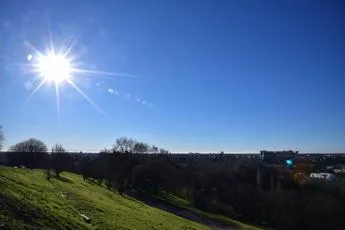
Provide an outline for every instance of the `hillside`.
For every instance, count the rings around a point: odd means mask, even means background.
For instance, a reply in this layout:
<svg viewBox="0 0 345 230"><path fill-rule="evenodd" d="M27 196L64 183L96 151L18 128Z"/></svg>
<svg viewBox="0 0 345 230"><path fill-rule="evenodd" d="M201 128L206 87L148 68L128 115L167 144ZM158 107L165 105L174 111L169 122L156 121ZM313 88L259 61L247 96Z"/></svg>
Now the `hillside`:
<svg viewBox="0 0 345 230"><path fill-rule="evenodd" d="M132 198L123 197L100 186L89 181L84 181L81 176L70 173L63 173L60 179L53 178L47 182L44 172L40 170L19 169L4 167L0 167L0 229L61 229L65 228L72 229L210 229L207 227L149 206ZM91 222L87 223L82 219L81 213L91 218Z"/></svg>

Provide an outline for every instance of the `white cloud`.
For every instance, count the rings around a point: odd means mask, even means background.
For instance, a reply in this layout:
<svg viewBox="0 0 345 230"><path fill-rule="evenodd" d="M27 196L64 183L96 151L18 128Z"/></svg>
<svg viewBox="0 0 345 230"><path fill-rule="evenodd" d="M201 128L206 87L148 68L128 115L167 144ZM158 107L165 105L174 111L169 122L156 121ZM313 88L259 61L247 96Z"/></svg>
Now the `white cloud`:
<svg viewBox="0 0 345 230"><path fill-rule="evenodd" d="M140 103L142 101L138 98L136 98L136 101Z"/></svg>
<svg viewBox="0 0 345 230"><path fill-rule="evenodd" d="M142 101L142 104L146 104L146 101Z"/></svg>

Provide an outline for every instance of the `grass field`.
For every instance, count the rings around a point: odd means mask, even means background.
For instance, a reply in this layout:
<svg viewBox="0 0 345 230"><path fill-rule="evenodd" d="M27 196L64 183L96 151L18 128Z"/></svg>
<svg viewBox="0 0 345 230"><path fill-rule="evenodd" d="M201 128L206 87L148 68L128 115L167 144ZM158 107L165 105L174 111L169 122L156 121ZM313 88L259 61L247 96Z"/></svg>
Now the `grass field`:
<svg viewBox="0 0 345 230"><path fill-rule="evenodd" d="M160 210L147 205L131 198L123 197L100 186L88 181L84 181L81 176L70 173L62 173L60 179L54 178L47 182L44 172L40 170L18 169L4 167L0 167L0 228L9 229L158 229L210 229L207 227ZM83 214L91 218L91 222L87 224L79 214Z"/></svg>

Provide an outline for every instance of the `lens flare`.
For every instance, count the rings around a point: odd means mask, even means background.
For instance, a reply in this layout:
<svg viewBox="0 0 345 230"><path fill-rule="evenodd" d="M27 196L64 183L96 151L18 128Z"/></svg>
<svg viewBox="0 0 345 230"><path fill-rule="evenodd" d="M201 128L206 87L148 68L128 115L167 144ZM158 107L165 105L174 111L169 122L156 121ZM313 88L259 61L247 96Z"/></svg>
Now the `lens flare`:
<svg viewBox="0 0 345 230"><path fill-rule="evenodd" d="M80 34L74 39L63 38L58 40L70 41L58 47L55 46L48 15L47 16L49 33L48 40L49 44L45 44L46 52L43 52L36 47L28 40L24 38L10 26L7 27L14 35L17 38L22 41L25 46L30 49L30 53L26 56L27 63L21 65L29 72L33 73L41 79L35 86L30 84L27 88L33 90L25 101L27 102L30 99L45 85L54 82L56 94L56 102L58 117L60 110L60 98L61 94L60 87L67 85L71 86L75 90L93 107L99 112L108 118L110 117L94 102L91 99L76 83L74 78L79 77L79 75L90 75L94 77L116 78L120 77L129 78L137 77L133 75L124 73L110 72L85 68L80 68L80 63L84 63L82 61L76 62L79 55L73 54L73 50L77 44L80 37Z"/></svg>

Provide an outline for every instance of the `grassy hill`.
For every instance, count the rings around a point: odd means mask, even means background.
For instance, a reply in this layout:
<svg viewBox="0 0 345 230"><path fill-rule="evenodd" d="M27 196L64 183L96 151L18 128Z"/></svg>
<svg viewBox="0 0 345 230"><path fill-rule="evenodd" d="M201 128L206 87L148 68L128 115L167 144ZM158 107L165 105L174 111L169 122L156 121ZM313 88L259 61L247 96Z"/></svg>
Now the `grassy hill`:
<svg viewBox="0 0 345 230"><path fill-rule="evenodd" d="M62 173L61 179L53 178L47 182L44 172L40 170L18 169L4 167L0 167L0 228L3 229L160 229L209 229L208 227L185 219L149 206L131 198L123 197L100 186L88 181L84 181L81 176L70 173ZM91 218L91 223L86 223L80 215L83 214Z"/></svg>

